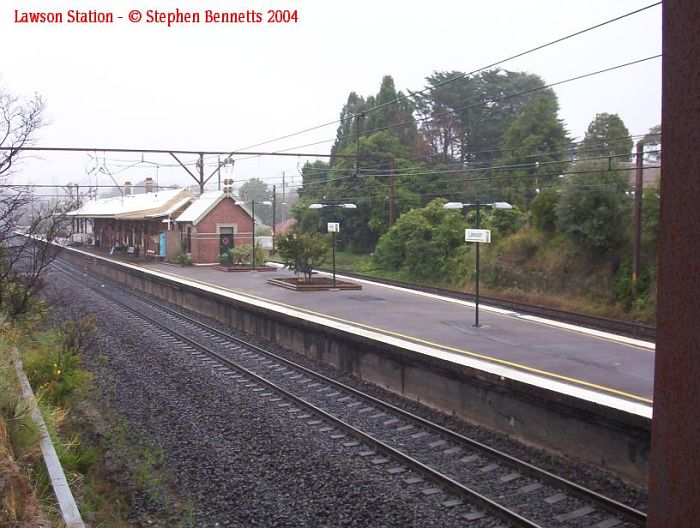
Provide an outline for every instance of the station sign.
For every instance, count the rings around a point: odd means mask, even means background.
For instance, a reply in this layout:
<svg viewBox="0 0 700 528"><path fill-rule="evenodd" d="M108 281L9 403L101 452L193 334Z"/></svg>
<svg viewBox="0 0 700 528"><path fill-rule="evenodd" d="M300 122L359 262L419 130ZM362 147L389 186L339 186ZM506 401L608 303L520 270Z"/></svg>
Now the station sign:
<svg viewBox="0 0 700 528"><path fill-rule="evenodd" d="M491 241L491 231L486 229L465 229L465 242L490 243Z"/></svg>
<svg viewBox="0 0 700 528"><path fill-rule="evenodd" d="M339 223L329 222L327 225L327 232L340 232L340 225Z"/></svg>

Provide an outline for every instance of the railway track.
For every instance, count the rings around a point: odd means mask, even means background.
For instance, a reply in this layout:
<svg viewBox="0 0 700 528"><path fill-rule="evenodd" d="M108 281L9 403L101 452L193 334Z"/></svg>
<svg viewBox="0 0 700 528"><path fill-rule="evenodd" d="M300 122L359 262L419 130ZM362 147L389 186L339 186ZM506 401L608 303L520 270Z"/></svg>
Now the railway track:
<svg viewBox="0 0 700 528"><path fill-rule="evenodd" d="M157 328L163 336L183 344L195 358L226 373L231 382L240 384L307 425L319 434L327 434L361 457L367 457L372 465L385 470L426 495L445 494L440 503L445 507L464 509L462 519L467 523L487 522L490 517L521 527L595 526L601 528L644 526L646 515L634 509L441 426L337 381L173 309L144 295L110 282L110 288L103 288L106 278L90 284L94 280L77 267L63 262L54 266L72 279L104 296L148 325ZM128 303L112 294L116 291L128 293Z"/></svg>
<svg viewBox="0 0 700 528"><path fill-rule="evenodd" d="M655 341L656 328L654 326L568 311L537 305L480 295L481 303L519 313L542 317L580 326L646 340ZM366 275L343 269L336 269L337 274L352 278L366 280L382 284L420 291L457 299L474 302L475 298L474 294L441 288L422 285ZM331 273L332 269L318 268L318 272Z"/></svg>

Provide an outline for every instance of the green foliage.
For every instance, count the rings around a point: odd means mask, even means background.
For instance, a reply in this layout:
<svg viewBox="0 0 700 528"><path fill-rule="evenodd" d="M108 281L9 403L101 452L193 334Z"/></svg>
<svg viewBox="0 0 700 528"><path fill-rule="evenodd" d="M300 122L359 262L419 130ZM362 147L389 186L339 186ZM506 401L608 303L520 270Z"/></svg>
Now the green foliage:
<svg viewBox="0 0 700 528"><path fill-rule="evenodd" d="M382 80L379 91L375 96L362 97L351 91L340 115L340 124L337 130L336 140L330 154L337 154L347 150L355 152L358 127L362 132L380 129L385 129L403 145L413 150L416 146L418 138L416 126L413 117L413 106L410 99L406 98L402 92L396 90L393 78L386 74ZM398 103L388 104L359 118L354 116L360 115L370 108L388 103L397 99ZM391 126L399 124L403 126Z"/></svg>
<svg viewBox="0 0 700 528"><path fill-rule="evenodd" d="M502 166L516 166L520 168L493 171L493 176L505 181L507 187L503 188L503 181L499 182L503 198L517 204L525 204L536 195L536 189L550 185L566 167L568 162L564 154L566 145L569 141L567 134L562 122L558 117L558 102L555 94L550 88L541 92L524 108L522 113L510 126L504 136L501 147L505 152L499 163Z"/></svg>
<svg viewBox="0 0 700 528"><path fill-rule="evenodd" d="M532 202L530 212L530 219L533 224L543 232L551 234L556 230L556 211L559 195L556 188L552 187L547 187L538 194Z"/></svg>
<svg viewBox="0 0 700 528"><path fill-rule="evenodd" d="M235 266L243 266L252 264L252 246L245 244L234 247L225 252L220 255L220 263L224 265ZM256 259L256 265L262 265L265 261L265 254L260 244L256 243L256 251L255 255Z"/></svg>
<svg viewBox="0 0 700 528"><path fill-rule="evenodd" d="M446 200L436 199L423 208L413 210L402 215L398 220L378 242L375 254L375 263L379 269L402 272L405 277L417 280L443 280L449 277L456 282L454 257L458 248L463 245L463 234L467 224L458 211L445 210L442 206Z"/></svg>
<svg viewBox="0 0 700 528"><path fill-rule="evenodd" d="M301 273L304 277L305 282L310 283L313 269L322 265L328 254L329 247L327 238L314 237L298 233L288 233L278 238L277 245L277 250L284 266L298 275Z"/></svg>
<svg viewBox="0 0 700 528"><path fill-rule="evenodd" d="M75 393L88 386L91 376L89 372L81 368L82 357L85 350L94 344L95 323L94 316L88 315L76 320L66 322L64 326L56 329L52 335L39 341L37 347L28 351L23 359L27 377L37 393L48 402L58 405L64 405L69 402Z"/></svg>
<svg viewBox="0 0 700 528"><path fill-rule="evenodd" d="M39 431L32 418L27 405L21 395L21 390L17 378L14 365L11 360L12 352L9 344L3 339L0 343L0 412L5 423L6 435L16 459L20 460L34 451L39 437Z"/></svg>
<svg viewBox="0 0 700 528"><path fill-rule="evenodd" d="M192 258L187 253L187 243L184 239L180 243L180 247L177 253L170 260L172 263L184 266L192 265Z"/></svg>
<svg viewBox="0 0 700 528"><path fill-rule="evenodd" d="M502 237L517 232L524 224L525 216L518 206L513 206L513 209L494 209L488 223L489 227L497 232L495 234Z"/></svg>
<svg viewBox="0 0 700 528"><path fill-rule="evenodd" d="M624 172L608 171L599 164L581 163L576 165L576 171L582 173L572 175L564 181L559 201L557 205L557 228L568 237L585 253L601 255L607 253L611 255L618 251L626 238L631 214L631 199L626 193L629 187L628 177Z"/></svg>
<svg viewBox="0 0 700 528"><path fill-rule="evenodd" d="M264 201L272 201L273 198L271 190L266 183L257 178L252 178L241 185L238 193L241 200L249 209L252 201L256 201L255 208L255 216L262 222L268 225L272 225L272 206L267 204L263 204Z"/></svg>
<svg viewBox="0 0 700 528"><path fill-rule="evenodd" d="M426 79L430 91L416 96L418 115L426 119L421 123L421 131L433 162L444 164L478 162L492 162L493 158L488 152L501 143L508 128L531 102L538 92L526 93L518 97L504 99L504 96L541 88L544 84L540 77L529 73L493 69L464 77L464 73L456 71L435 72ZM456 77L462 77L459 82L444 83ZM489 101L488 105L478 104Z"/></svg>
<svg viewBox="0 0 700 528"><path fill-rule="evenodd" d="M660 203L659 187L657 182L655 186L645 189L642 198L642 248L647 261L654 262L658 252L659 221Z"/></svg>
<svg viewBox="0 0 700 528"><path fill-rule="evenodd" d="M616 114L601 113L596 115L595 119L591 122L579 147L578 158L583 160L605 156L612 156L616 162L628 161L633 145L633 141L629 136L629 131L620 117Z"/></svg>
<svg viewBox="0 0 700 528"><path fill-rule="evenodd" d="M342 227L341 247L350 251L368 253L373 250L379 238L389 226L389 180L385 171L395 170L401 174L394 179L396 217L420 203L420 198L411 190L413 183L421 181L422 176L413 176L412 172L417 170L417 166L408 159L414 154L394 135L384 131L360 138L362 164L373 168L355 177L354 159L341 158L331 167L325 167L321 164L305 165L302 170L304 187L299 190L300 202L294 209L298 230L307 233L326 232L326 222L340 222ZM316 202L327 203L347 203L349 195L358 209L326 208L319 210L308 210L309 204ZM349 146L342 154L355 155L354 146Z"/></svg>
<svg viewBox="0 0 700 528"><path fill-rule="evenodd" d="M616 299L634 316L648 317L655 307L655 299L656 267L653 266L647 269L641 269L636 284L632 281L631 268L629 264L624 264L619 267L615 284L615 289Z"/></svg>

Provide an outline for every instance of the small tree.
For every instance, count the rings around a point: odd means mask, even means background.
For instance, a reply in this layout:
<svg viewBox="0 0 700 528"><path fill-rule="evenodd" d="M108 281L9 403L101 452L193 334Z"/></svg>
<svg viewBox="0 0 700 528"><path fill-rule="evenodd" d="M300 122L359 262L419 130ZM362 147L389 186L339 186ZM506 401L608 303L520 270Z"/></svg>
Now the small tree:
<svg viewBox="0 0 700 528"><path fill-rule="evenodd" d="M289 233L279 237L277 244L277 249L284 266L293 271L296 275L303 274L305 283L310 283L313 269L323 264L328 254L328 242L326 238L315 237L307 235L295 233Z"/></svg>

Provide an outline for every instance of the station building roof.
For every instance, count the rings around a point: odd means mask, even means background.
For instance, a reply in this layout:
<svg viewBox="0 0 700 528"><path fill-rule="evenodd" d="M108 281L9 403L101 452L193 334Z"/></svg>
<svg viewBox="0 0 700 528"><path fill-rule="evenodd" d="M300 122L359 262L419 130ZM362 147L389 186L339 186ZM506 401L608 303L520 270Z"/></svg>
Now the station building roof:
<svg viewBox="0 0 700 528"><path fill-rule="evenodd" d="M240 201L236 200L234 196L226 194L222 191L210 191L202 194L195 200L174 220L179 223L191 223L195 226L204 219L219 203L225 199L232 199L237 206L241 207L250 217L251 213L249 208ZM256 217L258 223L259 221Z"/></svg>
<svg viewBox="0 0 700 528"><path fill-rule="evenodd" d="M127 220L140 220L168 216L175 213L194 199L192 193L186 189L173 189L156 192L107 198L88 201L79 209L65 213L68 217L91 218L109 218Z"/></svg>

